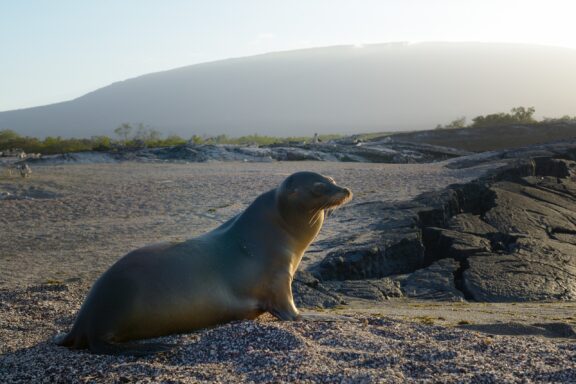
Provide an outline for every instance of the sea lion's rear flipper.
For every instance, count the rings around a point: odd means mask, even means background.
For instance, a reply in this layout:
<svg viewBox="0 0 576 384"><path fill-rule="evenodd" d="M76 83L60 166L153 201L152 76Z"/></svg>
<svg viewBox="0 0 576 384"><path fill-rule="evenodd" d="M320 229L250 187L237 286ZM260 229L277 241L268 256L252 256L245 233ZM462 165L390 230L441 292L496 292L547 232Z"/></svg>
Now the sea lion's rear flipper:
<svg viewBox="0 0 576 384"><path fill-rule="evenodd" d="M121 344L104 342L103 340L90 345L90 352L96 354L116 355L135 356L145 356L170 351L177 346L173 344L159 343L123 343Z"/></svg>
<svg viewBox="0 0 576 384"><path fill-rule="evenodd" d="M60 333L53 337L52 341L57 345L67 347L71 349L84 349L88 347L88 340L86 336L78 333L74 329L68 333Z"/></svg>

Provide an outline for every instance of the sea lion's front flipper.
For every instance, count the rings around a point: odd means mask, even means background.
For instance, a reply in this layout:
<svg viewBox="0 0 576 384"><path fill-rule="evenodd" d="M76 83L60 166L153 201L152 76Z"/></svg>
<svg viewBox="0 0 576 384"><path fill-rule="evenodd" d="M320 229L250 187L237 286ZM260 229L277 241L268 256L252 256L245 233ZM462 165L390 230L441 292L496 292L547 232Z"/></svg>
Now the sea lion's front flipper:
<svg viewBox="0 0 576 384"><path fill-rule="evenodd" d="M268 292L267 304L264 306L265 310L269 312L274 316L280 320L287 321L292 321L297 320L299 316L299 312L294 303L291 285L292 281L292 275L283 271L276 275L274 279L275 283L270 288Z"/></svg>
<svg viewBox="0 0 576 384"><path fill-rule="evenodd" d="M173 344L157 343L111 343L100 341L99 342L91 344L89 348L91 353L97 354L114 355L137 356L145 356L170 351L177 346Z"/></svg>
<svg viewBox="0 0 576 384"><path fill-rule="evenodd" d="M293 321L298 319L299 315L298 311L294 308L293 310L289 308L282 309L278 308L273 308L275 309L270 309L269 312L274 316L280 320L287 321Z"/></svg>
<svg viewBox="0 0 576 384"><path fill-rule="evenodd" d="M296 307L292 298L291 288L289 287L284 291L288 290L288 294L281 295L277 295L267 309L267 311L280 320L287 321L293 321L299 319L299 312Z"/></svg>

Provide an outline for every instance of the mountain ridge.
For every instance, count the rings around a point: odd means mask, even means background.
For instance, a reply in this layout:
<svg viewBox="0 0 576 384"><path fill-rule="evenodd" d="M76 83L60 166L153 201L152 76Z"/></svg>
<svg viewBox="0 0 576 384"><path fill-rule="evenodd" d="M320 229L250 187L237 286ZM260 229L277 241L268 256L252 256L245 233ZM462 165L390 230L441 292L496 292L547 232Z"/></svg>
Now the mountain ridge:
<svg viewBox="0 0 576 384"><path fill-rule="evenodd" d="M275 52L197 64L143 75L110 84L69 101L43 106L0 112L0 129L12 129L21 134L37 136L73 136L110 135L117 126L123 123L142 123L160 131L188 137L197 134L240 136L254 133L279 136L310 135L314 133L356 133L372 131L426 129L464 115L470 118L480 114L505 111L517 105L534 106L538 112L547 116L576 114L576 78L570 70L576 66L576 49L515 44L471 43L386 43L355 47L346 45Z"/></svg>

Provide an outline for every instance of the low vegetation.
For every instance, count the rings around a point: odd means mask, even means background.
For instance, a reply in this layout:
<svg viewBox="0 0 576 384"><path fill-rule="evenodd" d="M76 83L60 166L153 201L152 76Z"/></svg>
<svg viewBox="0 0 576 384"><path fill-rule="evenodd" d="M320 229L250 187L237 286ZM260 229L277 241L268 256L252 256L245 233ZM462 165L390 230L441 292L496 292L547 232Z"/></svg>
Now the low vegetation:
<svg viewBox="0 0 576 384"><path fill-rule="evenodd" d="M114 129L115 137L105 136L93 136L89 138L66 138L49 136L43 139L21 135L10 129L0 130L0 151L14 149L20 149L28 153L55 154L88 151L109 151L129 149L163 147L179 145L188 143L195 144L271 145L278 144L311 142L313 137L283 137L265 136L256 134L237 137L230 137L226 135L208 136L193 135L186 139L176 135L170 135L166 137L159 131L149 128L142 124L135 126L125 123ZM460 117L447 124L437 126L436 130L443 130L465 128L477 128L514 125L540 125L563 123L576 124L576 116L567 115L557 118L546 117L539 121L534 118L535 107L515 107L508 113L496 113L478 116L472 119L472 124L467 124L466 117ZM324 142L341 137L341 135L320 135L319 139ZM368 140L374 137L382 137L382 133L360 135L363 140Z"/></svg>
<svg viewBox="0 0 576 384"><path fill-rule="evenodd" d="M66 138L49 136L43 139L20 135L11 129L0 130L0 151L17 148L29 153L55 154L88 151L109 151L126 149L149 148L173 146L187 143L198 144L227 144L250 145L266 145L296 142L310 142L312 137L288 137L284 138L254 134L235 138L226 135L206 136L192 135L188 140L176 135L170 135L164 138L161 132L147 127L141 124L135 127L130 124L126 123L121 125L114 130L116 138L105 136L93 136L89 138ZM320 135L320 141L326 141L340 137L339 135Z"/></svg>
<svg viewBox="0 0 576 384"><path fill-rule="evenodd" d="M576 123L576 116L572 116L566 115L559 118L551 118L545 117L543 120L539 121L534 118L535 111L535 107L524 107L520 106L511 109L510 113L496 113L485 115L481 115L474 118L473 117L471 125L466 123L466 117L460 117L444 125L438 125L435 129L448 129L471 128L505 125L524 124L553 123Z"/></svg>

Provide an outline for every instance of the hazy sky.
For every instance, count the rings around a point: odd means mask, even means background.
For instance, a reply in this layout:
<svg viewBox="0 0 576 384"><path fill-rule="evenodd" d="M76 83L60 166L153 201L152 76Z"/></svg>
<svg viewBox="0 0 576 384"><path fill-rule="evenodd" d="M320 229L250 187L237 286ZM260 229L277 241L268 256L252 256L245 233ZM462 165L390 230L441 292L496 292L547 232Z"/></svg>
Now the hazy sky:
<svg viewBox="0 0 576 384"><path fill-rule="evenodd" d="M343 44L364 44L394 41L460 41L515 42L562 46L576 48L576 1L566 0L287 0L164 0L23 0L11 1L0 1L0 111L52 103L71 99L114 82L144 74L202 62L274 51Z"/></svg>

